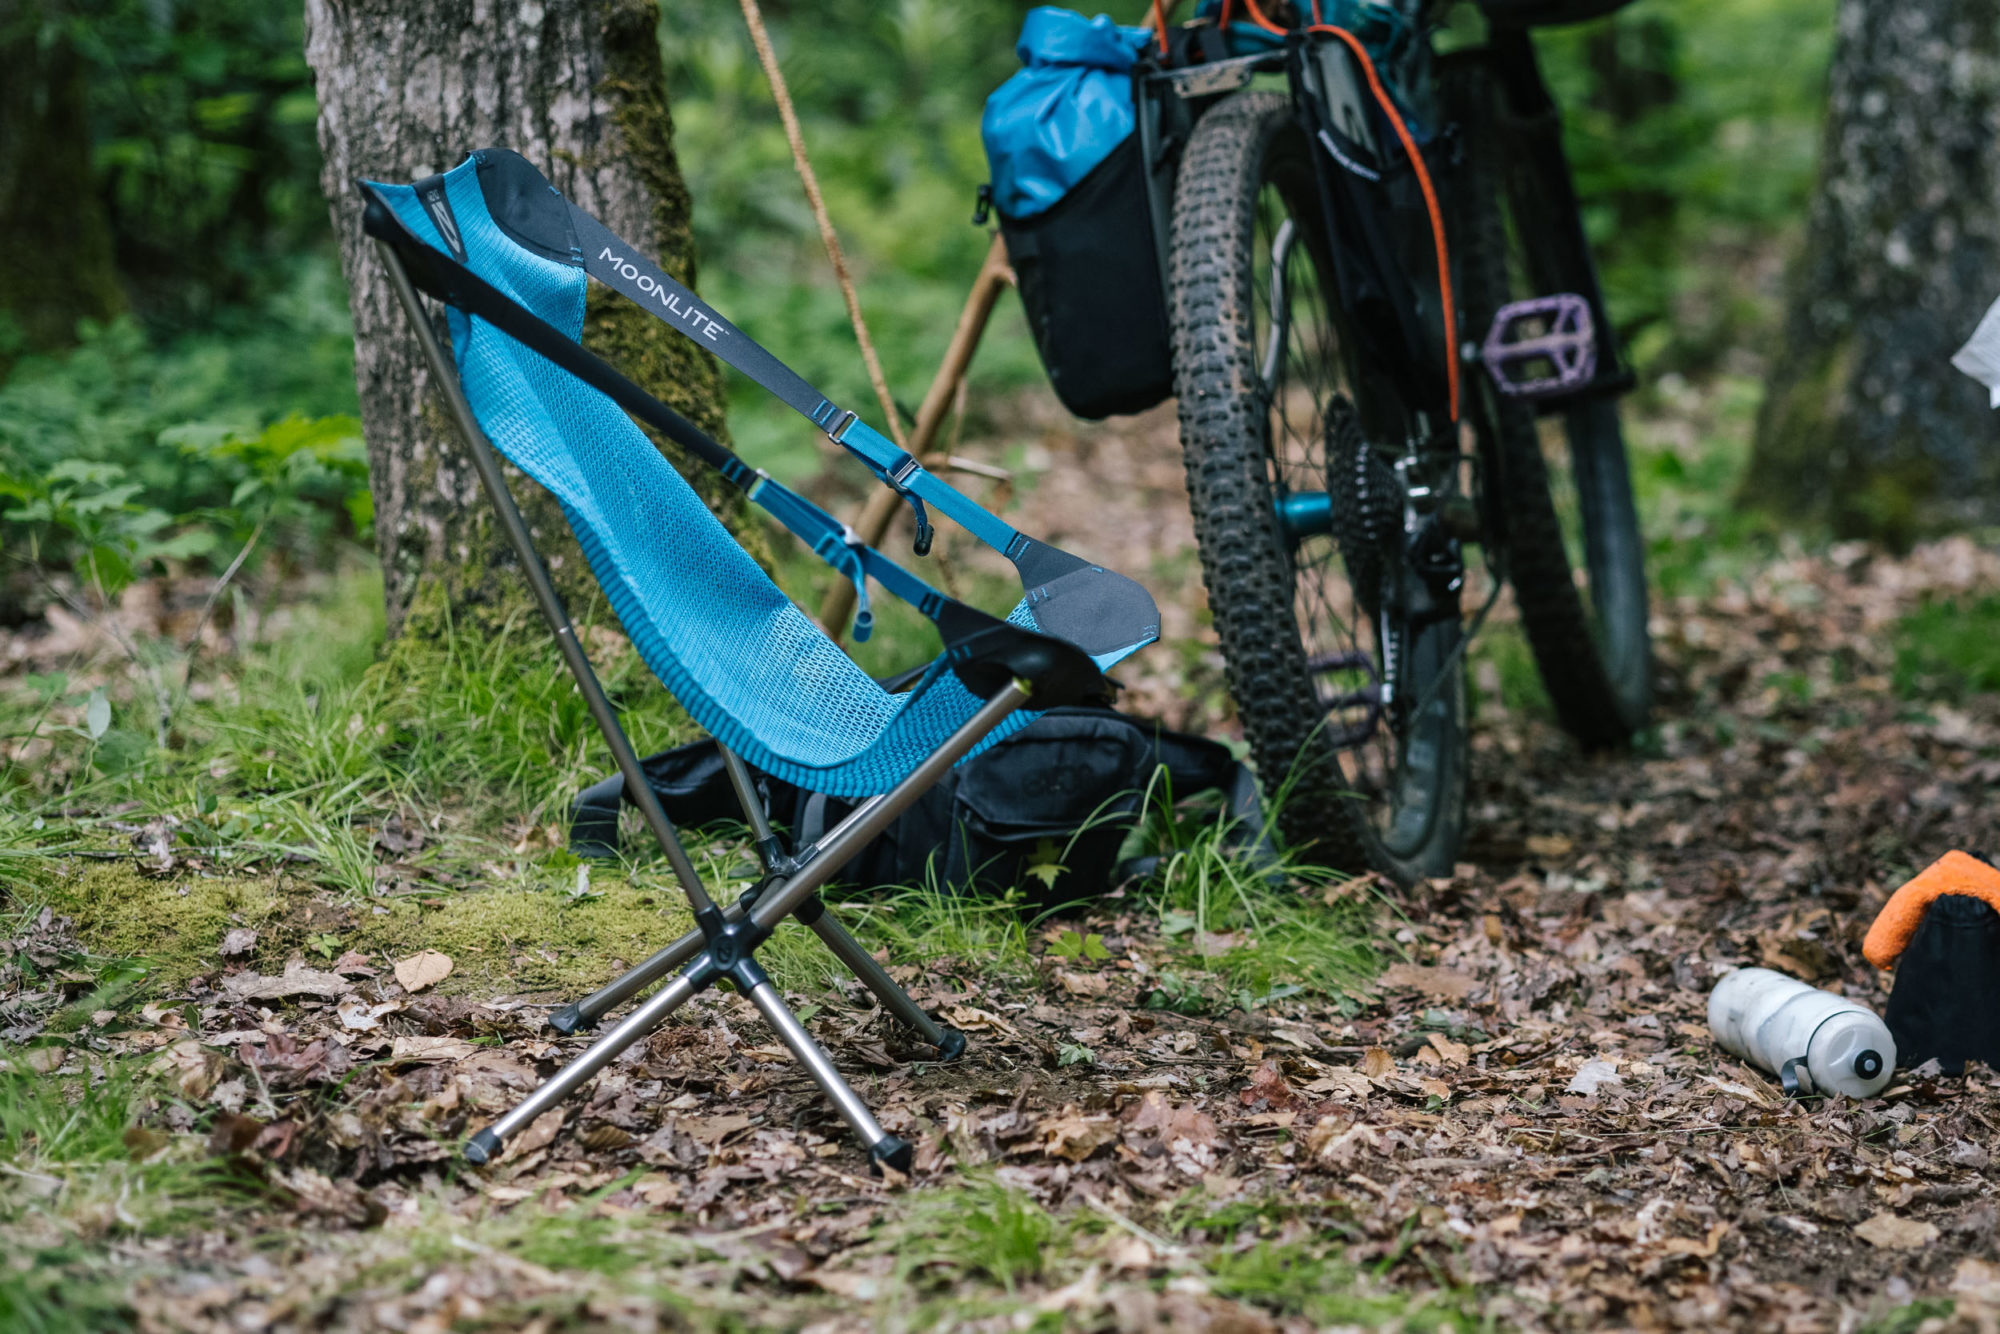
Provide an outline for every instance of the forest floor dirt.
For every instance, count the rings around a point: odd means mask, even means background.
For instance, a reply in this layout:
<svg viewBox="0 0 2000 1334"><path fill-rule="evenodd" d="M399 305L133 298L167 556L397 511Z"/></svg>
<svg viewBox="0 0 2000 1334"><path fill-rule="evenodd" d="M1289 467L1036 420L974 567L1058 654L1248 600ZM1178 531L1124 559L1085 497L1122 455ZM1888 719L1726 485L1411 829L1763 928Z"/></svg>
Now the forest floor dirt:
<svg viewBox="0 0 2000 1334"><path fill-rule="evenodd" d="M707 995L481 1170L457 1162L456 1145L582 1045L539 1027L548 996L434 993L385 950L259 972L221 955L188 988L11 1056L50 1076L142 1054L170 1084L124 1138L133 1159L173 1155L227 1166L234 1192L165 1226L121 1227L121 1202L44 1163L8 1173L7 1246L118 1284L120 1316L153 1330L730 1327L1291 1330L1334 1326L1970 1330L2000 1326L2000 1075L1907 1071L1869 1102L1799 1101L1713 1045L1704 1020L1708 988L1730 966L1772 966L1880 1007L1887 983L1860 955L1860 937L1891 889L1948 849L1995 847L2000 696L1911 686L1895 628L1924 605L2000 591L2000 556L1956 538L1897 557L1858 546L1778 556L1702 594L1655 601L1660 724L1636 754L1589 758L1482 670L1467 852L1455 875L1406 891L1357 880L1328 893L1379 925L1385 969L1347 994L1278 996L1248 1008L1182 974L1189 944L1135 891L1035 931L1023 971L949 954L897 967L916 997L969 1032L970 1051L953 1066L915 1065L856 991L815 995L811 1025L888 1127L919 1146L913 1177L880 1181L746 1002ZM1048 462L1032 503L1048 537L1122 533L1168 607L1173 579L1193 579L1170 469L1112 429L1085 459ZM1221 675L1191 611L1169 668L1135 671L1128 707L1198 724ZM57 958L75 945L71 924L52 911L25 920L0 981L16 1016L34 1009L21 958ZM1107 523L1097 488L1124 484L1146 500ZM1253 948L1243 934L1200 950Z"/></svg>

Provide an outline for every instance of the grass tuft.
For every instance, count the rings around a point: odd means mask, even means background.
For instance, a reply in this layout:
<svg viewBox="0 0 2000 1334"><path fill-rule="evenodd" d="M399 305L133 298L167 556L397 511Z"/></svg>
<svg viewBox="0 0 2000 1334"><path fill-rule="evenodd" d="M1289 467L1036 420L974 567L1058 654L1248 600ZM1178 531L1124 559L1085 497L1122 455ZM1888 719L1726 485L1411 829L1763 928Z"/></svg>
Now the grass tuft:
<svg viewBox="0 0 2000 1334"><path fill-rule="evenodd" d="M990 1181L970 1180L954 1189L931 1191L915 1197L896 1234L896 1250L906 1277L927 1271L934 1279L972 1276L996 1283L1011 1295L1019 1284L1043 1275L1052 1250L1068 1242L1077 1227L1072 1220L1056 1218L1025 1192Z"/></svg>
<svg viewBox="0 0 2000 1334"><path fill-rule="evenodd" d="M2000 641L1991 628L2000 622L2000 595L1991 594L1977 599L1930 600L1898 622L1894 630L1895 656L1894 681L1897 692L1907 698L1952 697L1968 692L2000 692Z"/></svg>
<svg viewBox="0 0 2000 1334"><path fill-rule="evenodd" d="M1176 810L1156 791L1147 836L1161 859L1149 890L1164 933L1186 944L1185 966L1214 975L1245 1009L1303 992L1335 997L1372 977L1378 966L1370 938L1370 911L1365 904L1339 891L1342 876L1275 845L1276 802L1264 812L1264 825L1255 828L1224 810Z"/></svg>

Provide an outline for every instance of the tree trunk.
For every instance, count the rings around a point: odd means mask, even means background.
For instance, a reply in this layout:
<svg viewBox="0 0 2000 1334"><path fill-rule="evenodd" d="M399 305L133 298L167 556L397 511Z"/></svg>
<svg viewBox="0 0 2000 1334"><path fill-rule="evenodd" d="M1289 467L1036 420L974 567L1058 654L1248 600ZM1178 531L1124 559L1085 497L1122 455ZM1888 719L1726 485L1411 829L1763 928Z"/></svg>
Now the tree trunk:
<svg viewBox="0 0 2000 1334"><path fill-rule="evenodd" d="M1983 388L1948 364L2000 286L2000 0L1841 0L1820 180L1803 257L1794 270L1783 348L1760 419L1746 494L1789 515L1827 522L1838 535L1878 537L1898 544L1943 527L2000 520L2000 437Z"/></svg>
<svg viewBox="0 0 2000 1334"><path fill-rule="evenodd" d="M125 306L116 278L111 231L92 175L87 70L67 35L70 18L58 7L29 0L0 0L0 320L11 319L15 329L0 329L0 372L5 370L13 343L29 351L66 345L74 339L79 319L107 319Z"/></svg>
<svg viewBox="0 0 2000 1334"><path fill-rule="evenodd" d="M390 633L426 633L451 623L496 626L528 607L527 591L462 446L446 419L375 251L361 230L356 176L403 183L456 165L472 149L498 145L522 153L568 196L692 287L695 270L688 194L675 156L657 35L656 0L552 0L513 7L467 0L411 5L398 0L306 0L306 55L316 77L323 176L354 312L356 363ZM588 302L584 342L712 434L722 435L722 391L714 360L630 303L594 290ZM575 610L596 591L553 498L511 472L515 494L558 585ZM669 448L668 453L726 519L741 517L740 496Z"/></svg>

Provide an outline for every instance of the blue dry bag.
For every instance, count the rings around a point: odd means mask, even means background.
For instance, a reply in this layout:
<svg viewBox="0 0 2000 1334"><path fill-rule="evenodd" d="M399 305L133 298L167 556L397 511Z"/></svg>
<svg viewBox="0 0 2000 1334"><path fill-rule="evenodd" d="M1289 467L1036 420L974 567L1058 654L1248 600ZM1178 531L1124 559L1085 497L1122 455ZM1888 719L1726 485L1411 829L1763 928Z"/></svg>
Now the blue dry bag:
<svg viewBox="0 0 2000 1334"><path fill-rule="evenodd" d="M1045 6L1030 12L1015 50L1025 66L988 99L981 129L992 175L991 192L1034 339L1057 396L1073 412L1088 419L1138 411L1162 401L1173 389L1165 306L1134 111L1133 70L1151 33Z"/></svg>

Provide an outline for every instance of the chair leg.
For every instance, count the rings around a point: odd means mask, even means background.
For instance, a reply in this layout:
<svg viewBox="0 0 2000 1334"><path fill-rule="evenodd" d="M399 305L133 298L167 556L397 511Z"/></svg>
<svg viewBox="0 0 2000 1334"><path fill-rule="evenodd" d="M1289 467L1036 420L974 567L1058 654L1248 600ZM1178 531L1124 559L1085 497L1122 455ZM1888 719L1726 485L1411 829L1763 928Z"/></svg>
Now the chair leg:
<svg viewBox="0 0 2000 1334"><path fill-rule="evenodd" d="M573 1093L628 1047L655 1029L666 1017L690 999L699 988L690 974L683 973L533 1092L521 1104L470 1139L464 1151L467 1159L476 1164L485 1163L497 1153L503 1141Z"/></svg>
<svg viewBox="0 0 2000 1334"><path fill-rule="evenodd" d="M812 899L795 913L898 1021L915 1030L924 1041L939 1051L939 1061L951 1061L963 1054L967 1043L964 1033L940 1024L924 1011L818 899Z"/></svg>
<svg viewBox="0 0 2000 1334"><path fill-rule="evenodd" d="M699 953L703 945L703 934L697 929L686 934L594 993L550 1014L546 1022L559 1033L567 1035L595 1024L599 1018L658 979L683 966Z"/></svg>
<svg viewBox="0 0 2000 1334"><path fill-rule="evenodd" d="M685 972L534 1091L523 1103L469 1139L464 1154L473 1164L483 1164L497 1156L505 1140L581 1088L619 1054L652 1031L699 990L690 973ZM910 1144L886 1132L812 1037L787 1007L767 979L749 991L748 998L866 1146L872 1162L908 1173L913 1158Z"/></svg>
<svg viewBox="0 0 2000 1334"><path fill-rule="evenodd" d="M865 1144L874 1163L908 1171L913 1157L910 1144L886 1133L778 995L753 958L755 949L784 918L797 914L808 924L826 922L820 936L886 1005L928 1037L934 1033L941 1051L957 1035L931 1021L844 929L829 918L815 896L831 877L1009 714L1028 703L1028 687L1015 681L992 697L893 789L858 808L824 839L805 865L724 911L709 903L701 931L668 947L589 1000L594 1003L609 992L623 999L672 966L666 961L692 945L699 946L684 970L513 1110L471 1138L464 1153L475 1165L490 1161L508 1137L577 1090L609 1062L704 987L726 976L749 998Z"/></svg>
<svg viewBox="0 0 2000 1334"><path fill-rule="evenodd" d="M908 1142L885 1132L867 1107L834 1066L832 1060L785 1005L774 986L767 981L749 991L750 1000L867 1148L872 1163L908 1174L913 1163L913 1148Z"/></svg>

